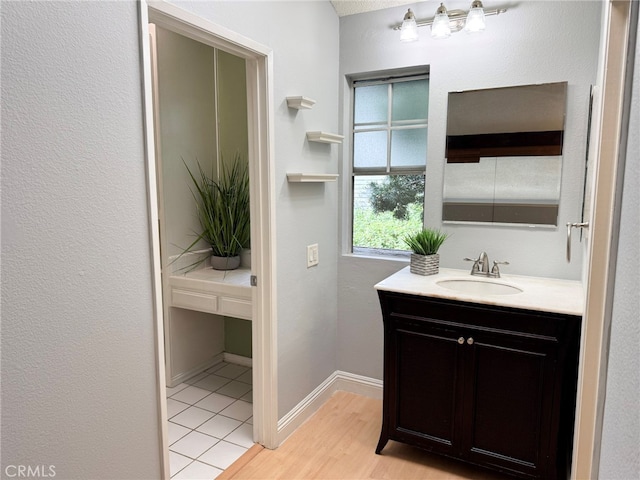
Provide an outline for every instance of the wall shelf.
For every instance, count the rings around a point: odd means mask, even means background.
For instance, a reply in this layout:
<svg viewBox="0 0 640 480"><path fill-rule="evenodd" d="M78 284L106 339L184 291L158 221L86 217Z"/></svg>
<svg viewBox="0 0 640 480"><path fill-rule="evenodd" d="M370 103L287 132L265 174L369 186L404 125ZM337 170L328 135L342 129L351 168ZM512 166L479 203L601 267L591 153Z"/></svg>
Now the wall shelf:
<svg viewBox="0 0 640 480"><path fill-rule="evenodd" d="M299 109L310 109L315 105L316 101L310 98L302 96L290 96L286 97L288 108Z"/></svg>
<svg viewBox="0 0 640 480"><path fill-rule="evenodd" d="M319 131L308 131L306 134L309 141L324 143L342 143L344 136L336 134Z"/></svg>
<svg viewBox="0 0 640 480"><path fill-rule="evenodd" d="M331 182L336 181L339 175L337 174L331 174L291 173L287 173L288 182L293 183L310 183Z"/></svg>

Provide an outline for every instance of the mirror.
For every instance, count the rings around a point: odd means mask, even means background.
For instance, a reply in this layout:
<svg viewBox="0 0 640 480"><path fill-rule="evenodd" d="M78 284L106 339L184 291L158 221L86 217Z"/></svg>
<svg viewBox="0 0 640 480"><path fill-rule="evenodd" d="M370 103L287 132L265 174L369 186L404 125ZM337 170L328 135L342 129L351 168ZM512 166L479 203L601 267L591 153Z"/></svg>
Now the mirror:
<svg viewBox="0 0 640 480"><path fill-rule="evenodd" d="M448 93L446 156L443 187L443 221L480 222L539 225L557 225L560 192L567 86L567 82L496 88Z"/></svg>

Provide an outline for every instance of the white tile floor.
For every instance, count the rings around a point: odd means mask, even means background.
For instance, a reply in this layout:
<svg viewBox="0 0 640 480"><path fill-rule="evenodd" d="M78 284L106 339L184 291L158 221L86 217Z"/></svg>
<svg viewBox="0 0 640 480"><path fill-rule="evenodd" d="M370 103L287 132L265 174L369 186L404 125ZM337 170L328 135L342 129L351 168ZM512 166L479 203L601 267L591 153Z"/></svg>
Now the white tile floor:
<svg viewBox="0 0 640 480"><path fill-rule="evenodd" d="M170 469L171 479L191 480L202 479L210 480L216 478L223 470L227 468L253 445L252 430L252 372L251 368L223 362L184 383L172 388L167 388L167 402Z"/></svg>

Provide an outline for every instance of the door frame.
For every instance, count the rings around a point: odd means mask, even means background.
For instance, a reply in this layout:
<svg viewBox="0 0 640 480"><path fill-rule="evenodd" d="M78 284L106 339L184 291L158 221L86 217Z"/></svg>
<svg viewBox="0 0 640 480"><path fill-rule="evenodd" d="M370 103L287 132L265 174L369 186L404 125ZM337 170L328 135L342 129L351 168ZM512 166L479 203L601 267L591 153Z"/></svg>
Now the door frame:
<svg viewBox="0 0 640 480"><path fill-rule="evenodd" d="M152 23L202 43L245 59L246 65L250 192L251 202L252 274L257 280L257 285L252 287L252 331L254 440L268 448L277 448L277 355L276 332L276 275L274 143L273 126L273 54L271 49L228 29L208 21L162 0L139 0L140 50L141 54L147 194L152 262L157 372L157 393L163 478L170 478L168 447L164 342L164 329L157 188L156 154L154 144L154 121L151 60L148 23Z"/></svg>
<svg viewBox="0 0 640 480"><path fill-rule="evenodd" d="M635 40L634 21L638 14L632 0L607 0L603 2L601 26L600 55L597 74L598 91L594 91L594 123L592 134L594 170L587 239L583 267L583 281L585 298L579 369L571 479L597 478L599 472L600 454L609 348L617 252L616 247L619 226L622 170L624 166L624 156L627 124L625 114L630 99L627 90L629 86L629 60L630 42Z"/></svg>

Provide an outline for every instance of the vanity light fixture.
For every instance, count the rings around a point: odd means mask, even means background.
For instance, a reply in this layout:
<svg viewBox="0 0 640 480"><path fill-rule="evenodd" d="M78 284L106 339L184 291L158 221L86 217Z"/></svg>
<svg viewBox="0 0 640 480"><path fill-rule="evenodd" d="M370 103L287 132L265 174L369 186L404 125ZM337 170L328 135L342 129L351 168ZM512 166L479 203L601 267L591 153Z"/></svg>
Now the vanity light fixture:
<svg viewBox="0 0 640 480"><path fill-rule="evenodd" d="M402 23L391 27L395 30L401 30L401 41L405 42L417 40L417 27L431 26L431 34L433 38L447 38L453 33L463 30L469 33L473 33L482 32L485 28L485 16L498 15L506 12L507 8L500 8L485 10L481 0L474 0L471 5L469 12L465 12L462 10L447 10L442 2L437 10L434 18L423 20L416 20L413 12L409 9L405 15Z"/></svg>

